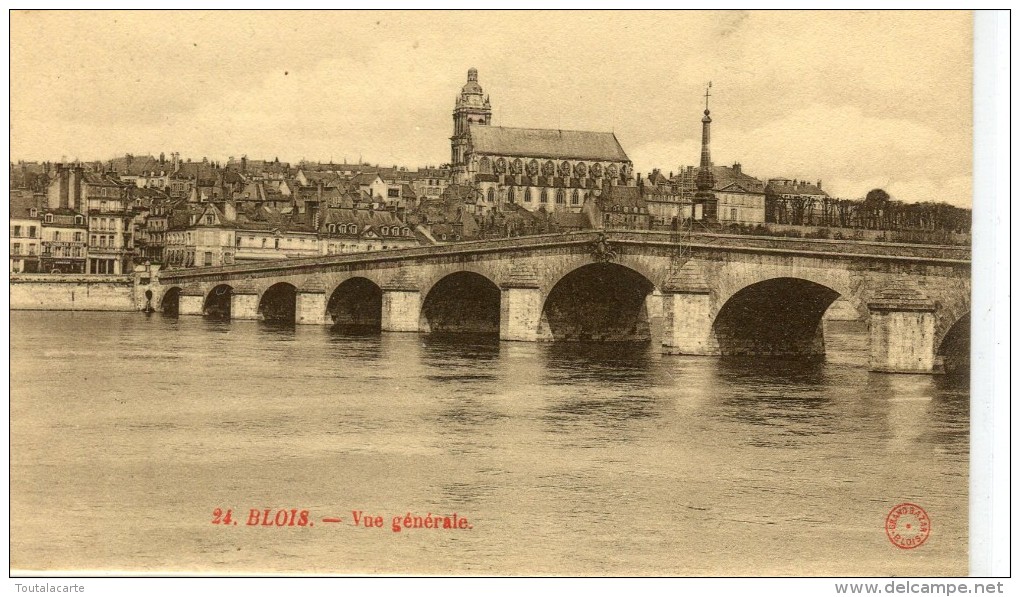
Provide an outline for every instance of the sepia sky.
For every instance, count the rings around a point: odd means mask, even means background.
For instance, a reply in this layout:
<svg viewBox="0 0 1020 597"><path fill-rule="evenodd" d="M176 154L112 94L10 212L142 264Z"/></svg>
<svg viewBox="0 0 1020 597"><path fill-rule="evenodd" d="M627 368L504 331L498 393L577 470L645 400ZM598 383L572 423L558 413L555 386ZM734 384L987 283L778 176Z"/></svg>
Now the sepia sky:
<svg viewBox="0 0 1020 597"><path fill-rule="evenodd" d="M745 172L762 179L779 176L821 181L831 195L859 198L876 186L905 201L939 200L971 206L972 117L972 19L963 12L174 12L16 12L11 14L11 160L107 159L126 153L145 154L176 151L192 159L237 157L324 160L422 166L448 162L454 100L471 66L479 69L479 81L492 101L495 125L614 131L639 172L698 164L705 83L712 80L713 158L717 166L741 162Z"/></svg>

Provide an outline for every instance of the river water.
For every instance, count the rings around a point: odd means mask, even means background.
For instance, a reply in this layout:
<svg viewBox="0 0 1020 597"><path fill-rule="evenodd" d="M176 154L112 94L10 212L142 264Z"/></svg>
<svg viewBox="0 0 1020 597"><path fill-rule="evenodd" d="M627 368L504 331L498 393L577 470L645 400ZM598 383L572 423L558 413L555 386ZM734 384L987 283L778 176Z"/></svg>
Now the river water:
<svg viewBox="0 0 1020 597"><path fill-rule="evenodd" d="M11 567L32 570L583 575L964 575L967 571L969 392L965 382L943 377L867 373L866 329L855 323L827 323L826 362L672 357L633 347L498 342L484 337L449 340L403 333L347 337L318 326L290 327L127 313L11 312ZM885 516L901 501L923 506L932 520L930 539L916 550L895 548L884 532ZM470 528L392 530L392 518L409 514L465 517ZM285 510L282 527L262 525L266 509ZM233 524L212 524L215 509L231 510ZM383 527L364 527L378 514ZM258 509L258 524L250 526L251 509ZM312 525L298 525L303 509Z"/></svg>

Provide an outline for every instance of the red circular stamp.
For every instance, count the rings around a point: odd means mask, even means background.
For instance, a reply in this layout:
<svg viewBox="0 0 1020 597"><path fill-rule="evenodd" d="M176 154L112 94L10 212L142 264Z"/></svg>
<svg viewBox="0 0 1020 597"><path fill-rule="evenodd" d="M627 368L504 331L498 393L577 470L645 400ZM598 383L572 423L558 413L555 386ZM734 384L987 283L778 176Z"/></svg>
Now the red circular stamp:
<svg viewBox="0 0 1020 597"><path fill-rule="evenodd" d="M929 537L931 530L931 521L925 510L919 506L911 503L903 503L894 507L889 513L886 519L885 530L891 542L897 547L903 549L913 549L922 545Z"/></svg>

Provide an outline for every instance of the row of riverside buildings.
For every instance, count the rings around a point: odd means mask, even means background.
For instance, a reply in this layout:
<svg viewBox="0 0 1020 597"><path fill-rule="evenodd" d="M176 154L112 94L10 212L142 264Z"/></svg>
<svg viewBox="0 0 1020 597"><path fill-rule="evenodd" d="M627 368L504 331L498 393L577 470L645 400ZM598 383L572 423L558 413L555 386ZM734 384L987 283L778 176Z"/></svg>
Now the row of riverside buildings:
<svg viewBox="0 0 1020 597"><path fill-rule="evenodd" d="M479 83L477 70L472 69L455 100L449 164L415 169L357 164L287 163L276 160L229 159L226 163L182 160L179 154L123 157L104 162L57 164L11 163L11 272L123 274L140 264L151 263L167 268L220 266L248 261L350 253L467 240L596 229L675 229L679 220L752 225L781 219L790 197L827 197L820 184L782 179L761 181L743 172L739 163L729 167L712 165L708 151L709 115L705 109L702 163L666 175L656 169L644 177L634 172L632 163L614 133L493 126L491 102Z"/></svg>

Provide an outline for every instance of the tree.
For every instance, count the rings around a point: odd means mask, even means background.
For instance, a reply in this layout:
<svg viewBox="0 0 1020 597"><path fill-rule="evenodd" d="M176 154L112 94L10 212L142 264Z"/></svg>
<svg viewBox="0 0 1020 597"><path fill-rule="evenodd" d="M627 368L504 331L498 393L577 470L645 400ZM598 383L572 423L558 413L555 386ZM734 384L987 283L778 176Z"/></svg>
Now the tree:
<svg viewBox="0 0 1020 597"><path fill-rule="evenodd" d="M869 228L880 228L884 216L887 212L890 195L882 189L873 189L867 193L862 207L866 220L865 225Z"/></svg>

